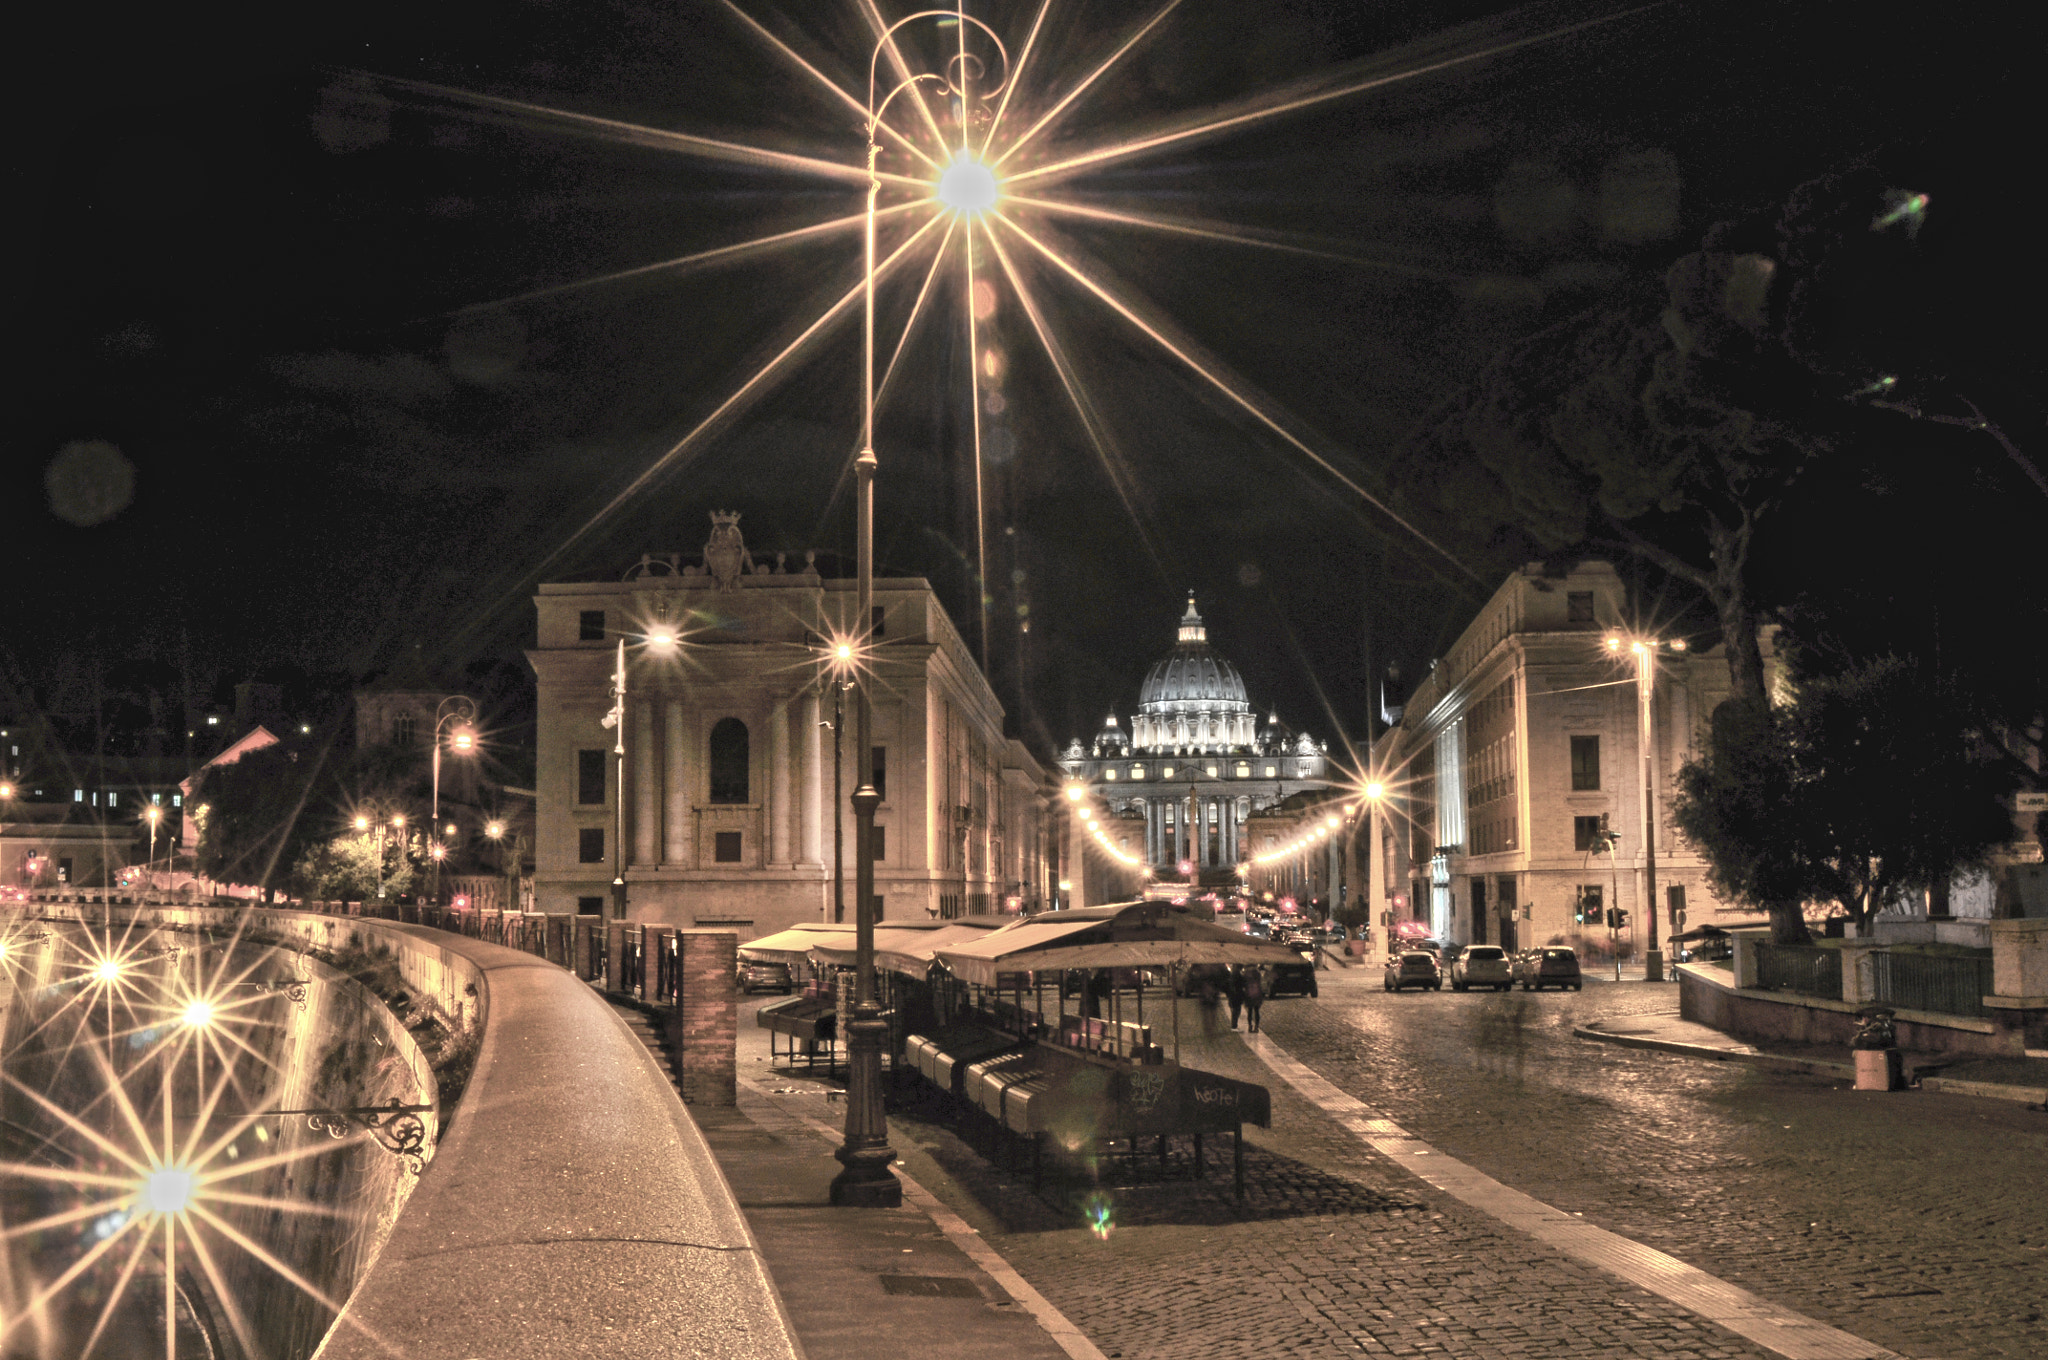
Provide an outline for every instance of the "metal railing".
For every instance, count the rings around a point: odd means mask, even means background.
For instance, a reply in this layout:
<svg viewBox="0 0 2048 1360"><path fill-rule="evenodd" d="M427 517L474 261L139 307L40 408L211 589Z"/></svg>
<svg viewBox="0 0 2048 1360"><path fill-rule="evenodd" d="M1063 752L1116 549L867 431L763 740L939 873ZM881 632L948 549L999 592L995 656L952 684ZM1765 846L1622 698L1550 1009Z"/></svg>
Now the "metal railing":
<svg viewBox="0 0 2048 1360"><path fill-rule="evenodd" d="M1796 994L1838 1000L1843 997L1841 955L1837 949L1758 943L1755 947L1758 987L1764 990L1792 992Z"/></svg>
<svg viewBox="0 0 2048 1360"><path fill-rule="evenodd" d="M1872 955L1875 1002L1891 1007L1960 1016L1983 1017L1988 1014L1982 998L1993 990L1993 965L1990 957L1936 955L1876 950Z"/></svg>

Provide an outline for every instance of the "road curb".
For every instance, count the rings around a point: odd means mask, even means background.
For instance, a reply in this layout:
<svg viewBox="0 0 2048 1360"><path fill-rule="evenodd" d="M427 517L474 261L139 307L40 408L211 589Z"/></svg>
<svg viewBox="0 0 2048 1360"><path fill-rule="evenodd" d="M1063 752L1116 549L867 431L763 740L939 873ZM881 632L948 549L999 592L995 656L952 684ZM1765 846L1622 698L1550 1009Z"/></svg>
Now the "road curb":
<svg viewBox="0 0 2048 1360"><path fill-rule="evenodd" d="M1854 1064L1716 1047L1633 1035L1621 1035L1582 1026L1573 1028L1574 1036L1632 1048L1660 1051L1708 1060L1740 1062L1832 1078L1854 1079ZM2048 1107L2048 1089L1929 1075L1916 1080L1917 1089L1938 1093L1957 1094Z"/></svg>
<svg viewBox="0 0 2048 1360"><path fill-rule="evenodd" d="M1632 1035L1619 1035L1582 1026L1573 1029L1574 1036L1622 1046L1668 1052L1707 1060L1741 1062L1822 1076L1854 1078L1853 1064L1715 1047Z"/></svg>

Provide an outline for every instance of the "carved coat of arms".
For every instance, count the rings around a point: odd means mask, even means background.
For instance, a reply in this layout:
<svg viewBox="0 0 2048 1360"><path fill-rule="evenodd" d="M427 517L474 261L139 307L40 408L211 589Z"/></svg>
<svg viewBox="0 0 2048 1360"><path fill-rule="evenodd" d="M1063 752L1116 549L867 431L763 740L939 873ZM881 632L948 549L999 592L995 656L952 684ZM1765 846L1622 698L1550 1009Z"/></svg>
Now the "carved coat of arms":
<svg viewBox="0 0 2048 1360"><path fill-rule="evenodd" d="M710 515L713 527L704 551L705 568L721 591L736 590L743 570L753 571L753 565L738 525L739 512L714 512Z"/></svg>

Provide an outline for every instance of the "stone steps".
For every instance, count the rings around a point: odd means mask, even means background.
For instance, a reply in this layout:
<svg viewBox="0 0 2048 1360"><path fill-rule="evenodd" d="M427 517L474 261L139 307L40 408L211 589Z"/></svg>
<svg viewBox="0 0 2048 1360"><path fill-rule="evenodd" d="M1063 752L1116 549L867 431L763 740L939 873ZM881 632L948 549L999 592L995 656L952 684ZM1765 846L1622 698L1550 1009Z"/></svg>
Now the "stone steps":
<svg viewBox="0 0 2048 1360"><path fill-rule="evenodd" d="M633 1034L653 1056L663 1075L680 1094L682 1089L679 1074L667 1036L647 1013L634 1007L613 1003L612 1007Z"/></svg>

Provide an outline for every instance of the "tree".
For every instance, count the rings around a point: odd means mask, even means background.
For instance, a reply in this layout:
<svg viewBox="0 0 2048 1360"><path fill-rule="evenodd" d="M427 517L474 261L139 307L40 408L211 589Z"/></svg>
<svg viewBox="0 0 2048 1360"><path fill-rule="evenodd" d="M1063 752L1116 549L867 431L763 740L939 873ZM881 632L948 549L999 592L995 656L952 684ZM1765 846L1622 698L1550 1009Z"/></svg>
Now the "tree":
<svg viewBox="0 0 2048 1360"><path fill-rule="evenodd" d="M203 808L196 859L201 873L216 881L251 884L261 888L266 900L308 850L328 832L333 800L331 765L325 752L278 744L249 752L233 763L207 768L193 799Z"/></svg>
<svg viewBox="0 0 2048 1360"><path fill-rule="evenodd" d="M1803 904L1832 902L1861 927L1886 906L1988 862L1990 851L2012 837L2012 821L2003 801L2014 782L1973 725L1973 714L1945 677L1914 660L1885 656L1836 675L1798 677L1793 702L1777 708L1730 702L1716 712L1709 754L1681 769L1673 812L1680 830L1709 863L1711 880L1722 895L1770 912L1775 940L1792 944L1804 939Z"/></svg>
<svg viewBox="0 0 2048 1360"><path fill-rule="evenodd" d="M416 873L400 838L371 831L345 834L309 847L293 868L292 889L308 898L332 901L370 901L381 890L390 898L411 891Z"/></svg>

